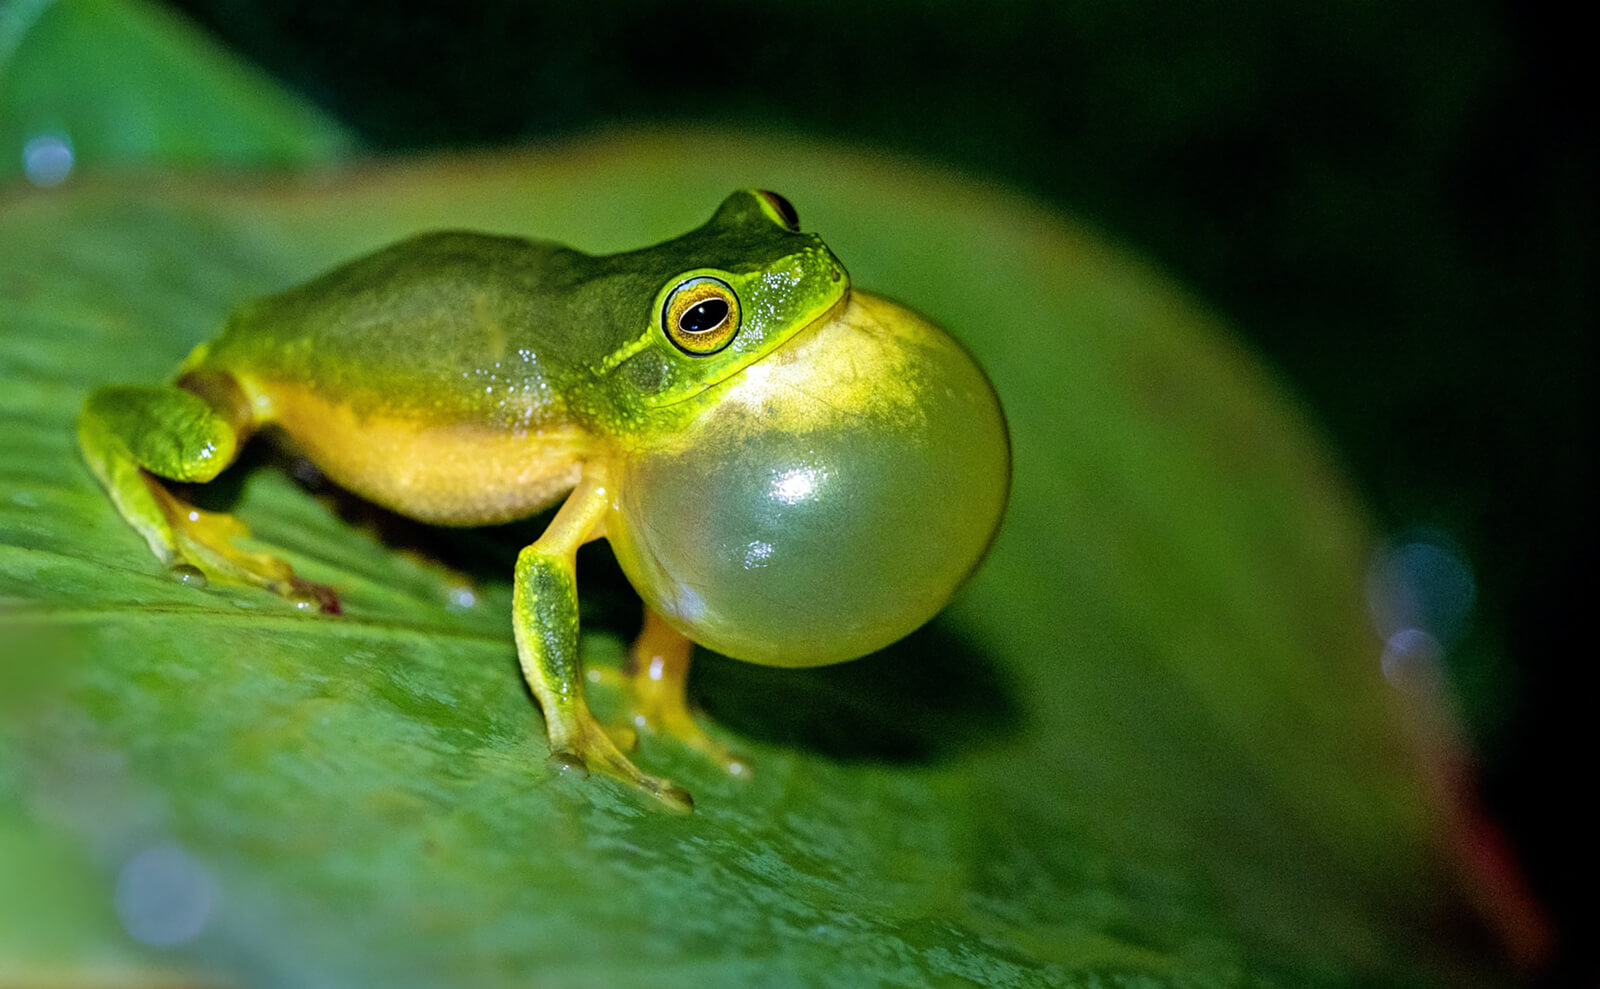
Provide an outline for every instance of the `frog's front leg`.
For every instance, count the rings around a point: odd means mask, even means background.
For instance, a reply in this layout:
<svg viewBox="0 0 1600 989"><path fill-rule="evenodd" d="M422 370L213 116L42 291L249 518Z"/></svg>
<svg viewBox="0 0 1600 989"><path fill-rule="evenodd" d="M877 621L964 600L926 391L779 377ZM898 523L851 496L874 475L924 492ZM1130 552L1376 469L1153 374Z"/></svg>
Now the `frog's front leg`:
<svg viewBox="0 0 1600 989"><path fill-rule="evenodd" d="M85 460L125 519L143 536L154 554L170 568L190 567L211 579L259 586L306 605L337 614L339 601L331 589L299 578L285 561L273 556L240 550L234 540L248 534L244 525L228 515L200 510L175 497L157 478L200 484L211 480L233 461L256 427L247 399L232 378L218 371L186 376L175 385L106 387L91 394L79 418L78 437Z"/></svg>
<svg viewBox="0 0 1600 989"><path fill-rule="evenodd" d="M603 466L588 465L578 485L539 539L520 553L515 570L513 610L515 639L524 676L540 703L546 721L553 762L601 772L637 787L676 809L689 810L694 804L688 792L666 780L644 774L621 752L592 715L585 700L579 650L579 626L575 571L576 550L584 543L603 535L603 522L612 504Z"/></svg>

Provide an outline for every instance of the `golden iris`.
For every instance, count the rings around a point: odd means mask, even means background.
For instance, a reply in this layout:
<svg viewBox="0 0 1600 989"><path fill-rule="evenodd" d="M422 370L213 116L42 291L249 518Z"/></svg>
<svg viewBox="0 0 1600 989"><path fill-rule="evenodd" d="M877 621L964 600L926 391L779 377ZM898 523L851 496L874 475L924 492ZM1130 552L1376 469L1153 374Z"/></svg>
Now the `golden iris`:
<svg viewBox="0 0 1600 989"><path fill-rule="evenodd" d="M728 345L738 331L741 316L738 298L730 286L719 279L707 275L686 279L674 289L664 303L662 315L663 328L670 340L683 351L694 356L704 356L716 353Z"/></svg>

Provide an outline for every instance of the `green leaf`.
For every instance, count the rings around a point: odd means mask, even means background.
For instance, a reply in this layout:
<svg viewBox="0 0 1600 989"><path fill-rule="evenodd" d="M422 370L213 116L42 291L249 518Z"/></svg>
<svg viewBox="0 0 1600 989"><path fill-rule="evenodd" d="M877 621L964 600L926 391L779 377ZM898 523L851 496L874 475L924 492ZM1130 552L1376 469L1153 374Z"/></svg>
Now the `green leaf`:
<svg viewBox="0 0 1600 989"><path fill-rule="evenodd" d="M752 984L863 985L1424 985L1483 970L1476 954L1438 934L1463 909L1403 705L1382 677L1361 594L1370 536L1359 509L1295 406L1206 314L1156 273L1027 201L969 181L844 149L664 130L618 136L533 154L387 165L312 184L104 178L0 200L0 597L10 654L0 679L0 868L22 821L79 850L109 899L149 849L176 856L177 904L204 907L193 931L158 956L288 985ZM553 237L596 252L635 246L688 229L736 185L781 188L866 286L916 304L967 342L990 371L1008 408L1016 446L1015 501L992 559L944 617L885 654L829 670L767 670L703 656L694 689L758 772L749 783L727 778L670 742L645 738L639 761L689 786L700 808L687 818L660 813L606 780L564 777L547 766L542 720L519 680L509 626L509 562L536 526L438 537L402 529L480 581L476 604L451 600L452 577L423 554L402 551L261 456L224 476L214 494L309 577L341 589L346 615L314 617L250 589L188 586L165 575L77 459L71 423L86 391L104 381L157 382L238 303L420 228L454 226ZM603 553L580 558L588 662L617 663L637 608Z"/></svg>
<svg viewBox="0 0 1600 989"><path fill-rule="evenodd" d="M275 184L179 176L96 176L94 165L290 164L328 159L350 143L334 125L233 62L161 8L106 0L0 0L0 149L15 163L35 137L64 142L76 167L60 189L0 188L0 985L77 981L214 984L219 971L255 984L348 985L1428 985L1490 975L1480 954L1441 935L1460 919L1462 888L1421 758L1431 740L1382 678L1361 595L1370 533L1337 471L1291 402L1203 311L1151 270L1027 201L978 184L846 149L682 130L628 134L528 155L421 162ZM451 225L560 239L594 251L634 247L698 224L730 187L778 187L849 264L857 283L921 307L968 343L992 373L1012 419L1017 467L1014 506L992 558L945 616L882 655L822 671L765 670L703 655L694 688L727 740L756 761L753 781L732 781L669 742L645 738L639 761L690 786L700 810L674 818L604 780L571 779L548 768L541 718L519 679L509 628L509 564L538 524L445 535L371 519L294 481L259 451L197 496L235 511L306 576L339 587L348 612L324 619L247 589L187 586L165 575L94 485L72 442L77 405L98 383L158 381L237 304L418 229ZM580 557L587 661L615 665L637 620L637 602L602 551ZM440 560L477 581L471 604ZM602 717L617 699L597 688Z"/></svg>
<svg viewBox="0 0 1600 989"><path fill-rule="evenodd" d="M76 167L139 162L193 167L198 164L295 165L333 158L353 144L340 127L315 108L281 91L264 75L237 62L164 7L120 0L0 0L0 180L25 174L41 185L53 185Z"/></svg>

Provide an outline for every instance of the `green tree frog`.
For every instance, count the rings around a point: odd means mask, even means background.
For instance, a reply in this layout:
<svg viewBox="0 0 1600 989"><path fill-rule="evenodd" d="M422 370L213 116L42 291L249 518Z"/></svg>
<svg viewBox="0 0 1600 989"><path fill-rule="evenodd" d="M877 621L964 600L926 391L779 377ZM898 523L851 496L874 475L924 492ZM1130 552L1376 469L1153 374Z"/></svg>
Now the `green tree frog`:
<svg viewBox="0 0 1600 989"><path fill-rule="evenodd" d="M235 546L241 523L181 502L161 481L209 482L256 431L268 431L354 493L413 519L454 527L513 521L561 504L542 536L521 552L514 570L513 625L520 666L544 713L553 760L613 776L679 808L692 805L684 789L639 770L588 710L579 655L576 549L604 537L645 604L645 623L623 672L640 725L678 737L738 773L744 765L700 729L686 708L685 685L692 643L750 662L797 667L851 660L895 641L933 617L977 564L996 534L1009 494L1010 448L1003 412L987 377L951 336L903 307L852 289L845 268L818 236L801 230L793 205L773 192L744 189L728 197L704 226L654 247L599 257L548 242L462 232L431 232L393 245L234 312L219 337L194 349L169 385L104 387L90 395L78 424L81 451L117 507L165 565L270 590L305 607L338 612L334 591L298 577L284 560Z"/></svg>

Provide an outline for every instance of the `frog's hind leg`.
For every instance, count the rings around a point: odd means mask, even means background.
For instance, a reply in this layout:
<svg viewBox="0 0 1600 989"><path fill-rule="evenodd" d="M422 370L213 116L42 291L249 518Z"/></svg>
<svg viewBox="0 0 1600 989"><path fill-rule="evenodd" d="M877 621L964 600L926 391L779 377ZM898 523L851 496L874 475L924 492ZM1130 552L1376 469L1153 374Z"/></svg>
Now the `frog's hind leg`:
<svg viewBox="0 0 1600 989"><path fill-rule="evenodd" d="M687 680L694 644L646 605L642 628L618 677L629 699L630 713L634 728L667 735L696 750L731 775L745 777L750 776L750 764L746 758L731 751L706 733L690 710L687 697Z"/></svg>
<svg viewBox="0 0 1600 989"><path fill-rule="evenodd" d="M232 516L200 510L175 497L158 478L195 483L208 482L233 461L255 427L248 403L231 377L218 373L185 376L177 385L107 387L91 394L78 422L78 438L86 461L126 520L143 536L154 554L170 568L191 567L212 580L260 586L306 606L336 613L340 607L331 589L298 578L287 563L270 555L243 551L233 544L248 531Z"/></svg>

